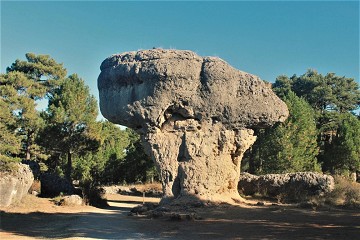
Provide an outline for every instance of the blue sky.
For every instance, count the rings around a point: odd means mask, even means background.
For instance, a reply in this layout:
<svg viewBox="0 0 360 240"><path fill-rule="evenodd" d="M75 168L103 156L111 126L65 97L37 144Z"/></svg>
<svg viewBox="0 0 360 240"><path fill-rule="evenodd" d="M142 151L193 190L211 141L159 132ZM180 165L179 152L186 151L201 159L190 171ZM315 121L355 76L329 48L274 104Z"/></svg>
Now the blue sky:
<svg viewBox="0 0 360 240"><path fill-rule="evenodd" d="M78 73L90 87L92 94L98 97L97 78L101 62L111 54L155 47L183 49L192 50L203 56L218 56L236 68L258 75L263 79L272 82L280 75L300 75L310 68L315 69L321 73L334 72L338 75L355 78L359 82L359 1L353 1L274 1L190 2L153 2L93 1L65 2L45 1L35 2L1 1L1 73L16 59L24 59L27 52L33 52L39 54L48 54L67 68L69 74Z"/></svg>

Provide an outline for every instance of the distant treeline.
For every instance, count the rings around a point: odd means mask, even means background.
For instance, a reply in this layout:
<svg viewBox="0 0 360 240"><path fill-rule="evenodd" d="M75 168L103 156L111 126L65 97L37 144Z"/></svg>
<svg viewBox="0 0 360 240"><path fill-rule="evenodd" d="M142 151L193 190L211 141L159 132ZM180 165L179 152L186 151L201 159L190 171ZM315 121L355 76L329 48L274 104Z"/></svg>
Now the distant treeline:
<svg viewBox="0 0 360 240"><path fill-rule="evenodd" d="M321 171L334 174L348 175L360 170L360 116L354 112L359 109L360 99L359 86L355 79L337 76L333 73L322 75L313 70L308 70L305 74L298 76L294 75L290 77L280 75L272 85L274 92L288 105L290 116L286 121L268 129L256 129L255 133L259 138L247 153L243 162L243 170L253 173L261 174L270 173L280 173L302 171Z"/></svg>

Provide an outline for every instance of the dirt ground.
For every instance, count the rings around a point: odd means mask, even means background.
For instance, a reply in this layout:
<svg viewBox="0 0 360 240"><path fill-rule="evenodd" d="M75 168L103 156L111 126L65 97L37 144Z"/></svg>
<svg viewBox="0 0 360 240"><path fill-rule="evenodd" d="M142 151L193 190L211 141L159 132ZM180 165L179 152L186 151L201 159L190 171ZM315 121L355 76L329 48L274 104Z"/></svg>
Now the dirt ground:
<svg viewBox="0 0 360 240"><path fill-rule="evenodd" d="M151 219L144 217L128 216L129 210L143 201L142 197L133 197L110 193L107 197L110 207L103 209L88 206L74 207L55 206L49 199L36 197L29 195L19 207L0 208L0 223L1 229L0 240L11 239L101 239L359 239L360 233L360 210L342 210L336 209L316 211L311 209L301 209L291 206L274 206L270 204L263 206L250 205L197 208L197 214L203 218L199 220L186 220L178 221L165 218L157 219ZM158 202L159 198L146 198L146 202Z"/></svg>

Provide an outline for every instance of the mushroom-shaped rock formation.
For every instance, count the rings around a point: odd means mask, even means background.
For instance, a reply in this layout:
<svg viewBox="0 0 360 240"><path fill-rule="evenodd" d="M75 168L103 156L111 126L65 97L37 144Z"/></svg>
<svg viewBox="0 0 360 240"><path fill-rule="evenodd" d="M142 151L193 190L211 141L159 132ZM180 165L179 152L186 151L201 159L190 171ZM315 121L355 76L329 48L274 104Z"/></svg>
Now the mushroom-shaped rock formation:
<svg viewBox="0 0 360 240"><path fill-rule="evenodd" d="M103 61L98 81L98 86L100 94L100 108L102 113L109 121L129 127L141 134L144 141L145 151L152 157L159 171L163 186L164 196L162 200L175 198L179 200L194 199L232 202L240 199L237 189L240 172L240 163L244 153L254 142L256 138L253 134L253 128L266 127L285 120L288 115L287 107L272 91L269 85L262 81L256 76L235 69L221 59L213 57L201 57L191 51L175 50L152 49L113 55Z"/></svg>

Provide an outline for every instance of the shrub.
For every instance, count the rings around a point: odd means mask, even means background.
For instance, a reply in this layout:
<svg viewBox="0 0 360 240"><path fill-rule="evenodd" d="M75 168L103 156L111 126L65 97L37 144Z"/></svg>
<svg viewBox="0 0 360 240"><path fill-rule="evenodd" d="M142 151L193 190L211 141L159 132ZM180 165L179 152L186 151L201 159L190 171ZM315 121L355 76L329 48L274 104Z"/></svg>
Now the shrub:
<svg viewBox="0 0 360 240"><path fill-rule="evenodd" d="M326 195L325 200L328 203L332 205L341 206L347 206L360 207L360 184L355 182L351 182L351 181L345 178L340 176L336 176L335 179L335 189L330 193Z"/></svg>

